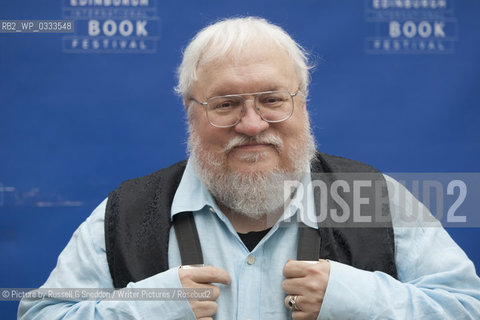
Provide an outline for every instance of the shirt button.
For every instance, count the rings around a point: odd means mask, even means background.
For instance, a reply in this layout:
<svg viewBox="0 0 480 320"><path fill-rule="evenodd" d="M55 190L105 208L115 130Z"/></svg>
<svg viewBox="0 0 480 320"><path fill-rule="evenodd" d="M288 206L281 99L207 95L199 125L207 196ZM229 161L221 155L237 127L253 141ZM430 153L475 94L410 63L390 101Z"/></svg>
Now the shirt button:
<svg viewBox="0 0 480 320"><path fill-rule="evenodd" d="M254 264L255 260L255 257L253 255L249 255L248 258L247 263L250 265Z"/></svg>
<svg viewBox="0 0 480 320"><path fill-rule="evenodd" d="M210 210L209 208L210 212L215 213L215 209L214 211L213 207L210 207Z"/></svg>

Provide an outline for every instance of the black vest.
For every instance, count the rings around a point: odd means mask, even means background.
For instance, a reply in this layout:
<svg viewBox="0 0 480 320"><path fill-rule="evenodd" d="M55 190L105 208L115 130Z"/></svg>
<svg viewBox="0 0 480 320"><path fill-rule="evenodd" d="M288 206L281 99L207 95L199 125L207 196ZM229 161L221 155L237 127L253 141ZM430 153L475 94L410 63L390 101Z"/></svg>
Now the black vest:
<svg viewBox="0 0 480 320"><path fill-rule="evenodd" d="M126 181L109 194L105 216L105 230L106 252L111 275L116 288L123 288L130 282L136 282L164 271L168 269L168 253L169 231L172 224L170 220L171 204L185 168L186 160L146 176ZM319 224L320 241L320 258L336 261L369 271L382 271L396 278L397 274L394 256L394 237L388 203L382 207L382 223L373 227L342 227L328 218ZM319 152L311 165L312 179L318 174L322 174L321 179L329 180L342 174L357 173L368 173L375 180L385 182L382 174L368 165L355 161L325 154ZM375 210L373 202L370 206L363 206L362 213ZM318 190L314 188L316 209L319 204ZM387 188L383 188L382 199L388 199ZM352 200L345 196L347 204ZM327 208L339 208L335 204Z"/></svg>

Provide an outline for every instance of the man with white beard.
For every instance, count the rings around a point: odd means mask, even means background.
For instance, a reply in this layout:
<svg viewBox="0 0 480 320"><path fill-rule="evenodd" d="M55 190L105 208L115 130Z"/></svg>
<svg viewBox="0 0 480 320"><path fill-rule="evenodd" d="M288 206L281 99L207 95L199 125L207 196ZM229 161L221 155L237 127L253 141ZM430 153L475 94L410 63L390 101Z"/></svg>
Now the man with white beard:
<svg viewBox="0 0 480 320"><path fill-rule="evenodd" d="M480 281L471 262L442 228L402 228L395 218L408 209L397 197L390 197L381 228L344 228L308 218L319 215L319 201L311 188L304 191L306 202L294 196L298 190L293 189L285 194L284 181L298 181L307 186L316 173L371 172L374 178L388 182L389 192L399 184L365 164L316 152L306 105L310 68L305 51L283 29L260 18L248 17L219 21L200 31L186 48L179 70L177 91L182 97L189 121L189 159L145 177L125 182L108 197L78 229L61 255L44 288L117 288L121 290L144 288L211 288L210 300L158 300L102 301L23 300L19 308L19 319L214 319L412 319L478 318L480 314ZM409 203L418 207L417 200L407 193ZM342 203L351 204L345 197Z"/></svg>

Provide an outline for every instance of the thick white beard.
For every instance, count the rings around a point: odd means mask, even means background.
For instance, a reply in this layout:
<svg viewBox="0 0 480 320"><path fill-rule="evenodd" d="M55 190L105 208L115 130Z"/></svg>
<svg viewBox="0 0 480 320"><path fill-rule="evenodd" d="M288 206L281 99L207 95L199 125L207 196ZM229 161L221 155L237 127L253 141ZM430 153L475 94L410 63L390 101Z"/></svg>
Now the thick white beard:
<svg viewBox="0 0 480 320"><path fill-rule="evenodd" d="M211 152L204 148L200 138L191 127L190 131L188 145L190 157L193 162L195 172L211 193L219 205L226 207L235 213L241 214L253 219L257 219L277 211L283 206L290 195L284 196L284 180L300 180L303 176L315 153L315 142L308 126L301 139L294 144L288 155L289 165L294 170L288 171L279 167L272 172L236 172L229 169L227 165L227 155L231 145L243 141L249 141L253 139L246 137L237 137L225 147L222 153ZM283 143L277 136L261 134L254 139L264 141L273 141L280 153ZM261 153L244 154L244 161L249 161L253 165L265 156Z"/></svg>

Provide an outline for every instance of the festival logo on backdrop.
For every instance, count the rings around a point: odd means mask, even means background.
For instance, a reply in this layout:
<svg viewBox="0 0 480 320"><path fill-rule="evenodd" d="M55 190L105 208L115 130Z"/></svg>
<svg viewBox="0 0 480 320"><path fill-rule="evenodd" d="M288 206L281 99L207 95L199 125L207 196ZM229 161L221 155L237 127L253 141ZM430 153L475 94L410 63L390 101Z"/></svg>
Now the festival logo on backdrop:
<svg viewBox="0 0 480 320"><path fill-rule="evenodd" d="M63 52L76 53L156 53L160 34L160 20L158 16L154 0L64 0L62 9L63 19L75 20L75 34L63 37Z"/></svg>
<svg viewBox="0 0 480 320"><path fill-rule="evenodd" d="M365 51L369 54L424 54L453 53L457 39L457 23L452 0L365 0L365 17L367 24L368 35L365 40Z"/></svg>

